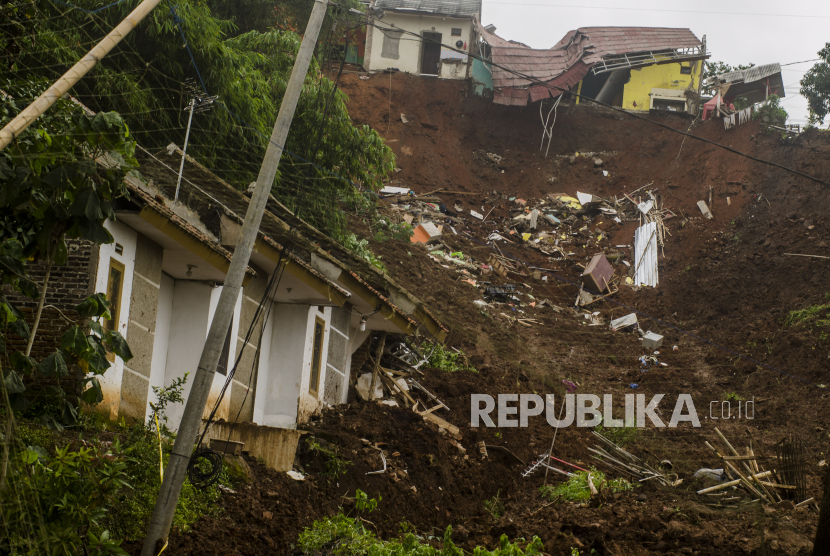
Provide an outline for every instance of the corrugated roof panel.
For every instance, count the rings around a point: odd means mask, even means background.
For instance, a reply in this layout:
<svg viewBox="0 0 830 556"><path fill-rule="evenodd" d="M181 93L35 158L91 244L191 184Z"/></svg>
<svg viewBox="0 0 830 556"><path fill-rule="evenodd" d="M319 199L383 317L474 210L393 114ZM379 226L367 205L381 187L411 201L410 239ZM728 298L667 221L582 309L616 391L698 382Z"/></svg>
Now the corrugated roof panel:
<svg viewBox="0 0 830 556"><path fill-rule="evenodd" d="M493 67L493 83L495 88L520 87L521 105L526 104L529 91L532 98L546 98L546 93L535 88L531 91L526 90L534 82L514 75L511 71L519 72L558 87L570 87L581 79L591 66L607 56L645 52L654 52L702 47L702 42L688 29L672 28L618 27L587 27L571 31L551 49L543 50L524 48L511 45L500 37L483 29L479 22L475 20L476 30L491 47L492 62L507 69ZM502 104L516 104L517 96L506 92L496 95L493 101ZM542 84L534 87L546 88Z"/></svg>
<svg viewBox="0 0 830 556"><path fill-rule="evenodd" d="M718 81L725 83L742 81L745 83L750 83L781 73L780 63L774 63L760 66L756 66L751 68L718 75Z"/></svg>

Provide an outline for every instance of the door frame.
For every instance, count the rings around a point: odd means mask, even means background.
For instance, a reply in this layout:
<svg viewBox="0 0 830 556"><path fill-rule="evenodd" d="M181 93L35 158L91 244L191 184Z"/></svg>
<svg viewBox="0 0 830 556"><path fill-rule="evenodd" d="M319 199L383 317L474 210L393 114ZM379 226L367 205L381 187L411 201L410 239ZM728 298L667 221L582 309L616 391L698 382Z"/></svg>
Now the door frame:
<svg viewBox="0 0 830 556"><path fill-rule="evenodd" d="M425 39L427 34L437 35L439 43L438 47L439 49L438 66L435 74L428 73L424 73L423 70L424 59L426 47L428 43L424 40L422 40L422 45L420 50L420 54L418 68L419 75L436 76L440 76L440 44L443 38L443 34L439 32L430 30L429 31L423 30L421 33L422 38Z"/></svg>

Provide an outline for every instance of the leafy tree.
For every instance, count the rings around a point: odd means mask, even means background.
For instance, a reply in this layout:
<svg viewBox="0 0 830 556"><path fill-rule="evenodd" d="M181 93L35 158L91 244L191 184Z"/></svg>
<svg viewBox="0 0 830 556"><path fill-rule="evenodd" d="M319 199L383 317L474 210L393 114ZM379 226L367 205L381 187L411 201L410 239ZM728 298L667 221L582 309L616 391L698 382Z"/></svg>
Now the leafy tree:
<svg viewBox="0 0 830 556"><path fill-rule="evenodd" d="M303 28L312 3L292 0L275 8L262 0L182 0L170 9L158 7L123 42L74 87L73 94L95 111L116 110L128 119L132 135L146 148L161 149L172 141L182 146L188 117L183 110L188 101L181 82L190 77L197 78L190 52L210 95L219 95L218 105L211 112L195 115L187 153L242 190L255 180L299 48L300 36L289 28ZM273 195L312 224L341 240L345 232L345 218L340 208L341 202L358 203L360 195L347 179L369 190L378 190L394 167L395 156L375 130L353 124L346 108L346 95L322 74L319 60L311 65L285 147L288 152L283 155L278 176L272 187ZM16 19L5 35L0 32L0 59L13 72L30 71L53 80L132 10L139 0L128 0L91 15L56 3L37 3L31 16ZM359 21L345 21L346 11L335 16L330 8L329 26L321 35L321 42L338 39ZM82 8L93 9L101 4L96 0L76 0ZM14 0L6 6L23 8L22 0ZM311 161L322 170L310 166L297 156ZM187 39L185 49L180 27Z"/></svg>
<svg viewBox="0 0 830 556"><path fill-rule="evenodd" d="M780 98L776 95L770 95L766 101L753 113L753 119L758 120L767 125L781 127L785 126L788 114L780 105Z"/></svg>
<svg viewBox="0 0 830 556"><path fill-rule="evenodd" d="M0 295L0 356L1 393L7 420L0 476L0 491L4 487L15 412L24 412L35 398L51 399L58 411L39 415L43 423L57 429L77 421L76 404L67 399L60 381L74 364L82 371L78 387L82 402L97 405L104 397L98 378L111 366L106 354L113 352L127 361L133 356L124 338L116 331L105 330L98 321L111 318L109 304L102 294L95 294L78 305L75 310L84 319L92 319L86 327L74 326L67 330L53 352L39 362L30 356L49 282L49 273L53 264L64 264L67 258L66 238L80 238L97 243L110 243L113 239L102 223L115 217L111 203L115 198L125 195L124 176L135 162L133 155L135 145L123 120L115 112L89 116L78 106L62 99L44 116L17 137L15 141L0 153L0 284L22 295L39 301L31 331L20 310L5 295ZM37 83L7 83L0 105L0 128L18 113L17 97L37 94L41 89ZM43 283L39 288L27 273L26 264L29 259L43 259L46 271ZM25 349L17 349L25 341Z"/></svg>
<svg viewBox="0 0 830 556"><path fill-rule="evenodd" d="M830 113L830 43L826 43L825 47L817 53L823 60L814 65L804 76L801 81L800 94L807 98L809 109L809 124L814 125L823 124L825 119Z"/></svg>

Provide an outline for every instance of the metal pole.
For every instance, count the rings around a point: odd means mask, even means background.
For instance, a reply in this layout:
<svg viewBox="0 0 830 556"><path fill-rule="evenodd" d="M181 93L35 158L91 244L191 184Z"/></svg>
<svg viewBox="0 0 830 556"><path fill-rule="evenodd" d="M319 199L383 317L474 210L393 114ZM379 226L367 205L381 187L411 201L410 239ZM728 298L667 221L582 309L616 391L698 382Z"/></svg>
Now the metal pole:
<svg viewBox="0 0 830 556"><path fill-rule="evenodd" d="M221 350L230 324L256 237L278 168L282 152L302 89L320 29L326 14L328 0L316 0L292 72L256 183L255 189L240 234L203 350L169 461L142 549L141 556L156 556L159 549L156 544L166 542L188 465L201 424L201 418L207 402Z"/></svg>
<svg viewBox="0 0 830 556"><path fill-rule="evenodd" d="M101 60L153 10L161 0L145 0L98 44L21 113L5 126L0 132L0 151L4 148L59 99L71 89L85 74Z"/></svg>
<svg viewBox="0 0 830 556"><path fill-rule="evenodd" d="M195 107L195 98L192 98L190 106L190 112L186 134L183 149L183 153L177 183L174 200L178 200L180 186L182 178L183 170L186 158L186 152L194 109Z"/></svg>

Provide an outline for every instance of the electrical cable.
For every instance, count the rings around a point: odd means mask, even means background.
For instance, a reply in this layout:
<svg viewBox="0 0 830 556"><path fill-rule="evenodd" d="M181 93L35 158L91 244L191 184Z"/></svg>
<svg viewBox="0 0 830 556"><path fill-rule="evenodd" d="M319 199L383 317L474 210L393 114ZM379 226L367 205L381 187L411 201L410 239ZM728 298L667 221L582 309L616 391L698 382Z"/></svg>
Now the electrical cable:
<svg viewBox="0 0 830 556"><path fill-rule="evenodd" d="M673 132L682 135L704 142L757 162L779 168L816 182L830 189L830 183L796 170L771 161L761 159L716 142L678 130L670 126L606 103L589 98L558 86L551 85L536 78L508 68L484 58L442 43L436 40L408 31L395 27L395 29L415 37L422 42L427 41L453 51L467 55L472 58L491 65L536 84L561 93L567 93L577 98L583 99L637 119L645 121ZM367 24L376 27L379 22L375 20Z"/></svg>
<svg viewBox="0 0 830 556"><path fill-rule="evenodd" d="M207 419L205 427L201 434L197 443L197 448L191 456L187 471L187 477L196 488L206 488L218 481L221 474L224 454L203 446L204 439L219 409L227 391L232 382L245 350L261 316L265 313L260 332L260 343L257 351L261 348L262 332L265 327L272 304L267 302L278 289L285 267L282 263L284 256L288 254L288 248L282 248L280 253L275 270L271 277L249 325L246 335L232 368L228 370L225 382ZM229 431L228 440L239 417L251 387L250 383L253 379L253 371L249 379L248 389L237 414L236 420L232 423ZM228 334L231 333L233 323L231 322Z"/></svg>

